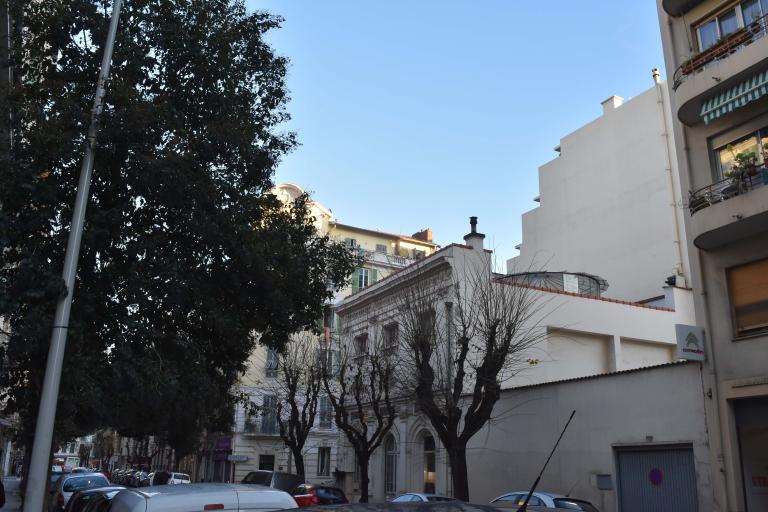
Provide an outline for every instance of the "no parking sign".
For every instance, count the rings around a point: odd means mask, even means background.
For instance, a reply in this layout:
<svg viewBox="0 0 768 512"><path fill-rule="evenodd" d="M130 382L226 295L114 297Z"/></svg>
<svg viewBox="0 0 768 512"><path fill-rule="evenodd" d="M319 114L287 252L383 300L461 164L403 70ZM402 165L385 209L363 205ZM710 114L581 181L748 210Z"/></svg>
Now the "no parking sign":
<svg viewBox="0 0 768 512"><path fill-rule="evenodd" d="M664 477L662 470L658 468L654 467L649 470L648 479L653 486L657 487L662 485Z"/></svg>

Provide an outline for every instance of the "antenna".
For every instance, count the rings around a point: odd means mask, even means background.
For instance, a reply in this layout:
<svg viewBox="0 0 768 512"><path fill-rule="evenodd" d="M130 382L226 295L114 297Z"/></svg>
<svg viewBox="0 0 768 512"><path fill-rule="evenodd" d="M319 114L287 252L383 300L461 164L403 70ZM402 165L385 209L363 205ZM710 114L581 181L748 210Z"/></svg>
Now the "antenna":
<svg viewBox="0 0 768 512"><path fill-rule="evenodd" d="M573 410L554 446L550 453L534 483L526 497L524 502L517 510L517 512L527 512L527 506L532 495L535 491L545 470L555 451L558 445L574 416L576 411Z"/></svg>

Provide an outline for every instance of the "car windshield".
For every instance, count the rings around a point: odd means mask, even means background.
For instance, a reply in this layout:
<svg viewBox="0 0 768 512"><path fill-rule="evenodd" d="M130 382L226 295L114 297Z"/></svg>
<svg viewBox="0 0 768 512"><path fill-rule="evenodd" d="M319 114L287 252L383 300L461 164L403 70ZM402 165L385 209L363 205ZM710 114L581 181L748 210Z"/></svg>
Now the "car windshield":
<svg viewBox="0 0 768 512"><path fill-rule="evenodd" d="M588 512L598 512L598 509L588 502L571 498L556 498L553 500L556 508L581 511Z"/></svg>
<svg viewBox="0 0 768 512"><path fill-rule="evenodd" d="M242 483L251 484L255 484L269 486L271 482L272 477L272 473L268 472L251 472L243 479Z"/></svg>
<svg viewBox="0 0 768 512"><path fill-rule="evenodd" d="M63 492L73 492L84 489L107 486L110 484L103 475L93 475L91 476L86 476L70 478L63 484Z"/></svg>

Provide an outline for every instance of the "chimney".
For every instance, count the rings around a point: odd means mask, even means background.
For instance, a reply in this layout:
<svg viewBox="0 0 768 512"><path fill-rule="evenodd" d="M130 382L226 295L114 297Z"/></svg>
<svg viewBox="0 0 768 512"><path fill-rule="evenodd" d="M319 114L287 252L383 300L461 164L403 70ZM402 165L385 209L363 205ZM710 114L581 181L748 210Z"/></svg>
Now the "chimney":
<svg viewBox="0 0 768 512"><path fill-rule="evenodd" d="M655 84L661 83L660 82L660 72L658 68L653 68L652 71L652 76Z"/></svg>
<svg viewBox="0 0 768 512"><path fill-rule="evenodd" d="M477 216L470 216L470 223L471 229L470 233L464 236L465 243L469 246L476 250L482 251L484 248L484 241L485 235L481 233L477 232Z"/></svg>
<svg viewBox="0 0 768 512"><path fill-rule="evenodd" d="M426 228L414 234L413 233L412 238L420 240L427 242L432 243L433 237L432 231L430 228Z"/></svg>
<svg viewBox="0 0 768 512"><path fill-rule="evenodd" d="M603 109L603 113L604 115L622 105L624 100L624 98L614 95L601 102Z"/></svg>

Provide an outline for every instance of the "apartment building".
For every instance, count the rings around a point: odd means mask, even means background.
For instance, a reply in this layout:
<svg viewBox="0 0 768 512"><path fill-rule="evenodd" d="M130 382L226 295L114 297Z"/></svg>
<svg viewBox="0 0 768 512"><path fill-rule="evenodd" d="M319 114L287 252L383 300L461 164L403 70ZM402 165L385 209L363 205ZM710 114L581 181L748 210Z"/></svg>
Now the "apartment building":
<svg viewBox="0 0 768 512"><path fill-rule="evenodd" d="M667 85L654 73L654 86L628 101L614 95L602 102L603 115L561 138L555 149L557 156L539 168L539 195L534 198L537 206L522 216L522 242L518 247L521 254L507 261L507 273L537 270L583 272L599 275L611 285L602 293L608 297L637 301L659 296L666 280L684 288L688 280L688 257L684 229L674 141L668 134L672 122Z"/></svg>
<svg viewBox="0 0 768 512"><path fill-rule="evenodd" d="M279 436L277 417L277 380L279 369L279 358L277 352L259 346L250 357L247 372L242 376L240 389L261 409L259 414L250 416L243 406L236 411L234 432L231 437L221 436L222 450L217 451L222 469L214 474L213 478L240 481L250 470L265 469L294 472L295 468L289 451ZM398 271L434 253L438 247L432 240L432 230L425 229L410 236L396 234L374 229L363 228L341 222L335 218L332 211L317 201L311 201L310 208L317 231L343 243L362 256L362 263L351 275L348 285L337 292L334 302L368 287ZM318 484L335 484L335 470L345 463L337 458L339 433L333 421L331 405L327 397L321 395L313 429L304 449L304 458L307 481ZM304 190L298 185L285 183L276 185L273 191L281 200L287 203L304 194ZM314 336L303 333L308 350L324 350L327 338ZM332 316L328 315L323 322L329 337L333 326Z"/></svg>
<svg viewBox="0 0 768 512"><path fill-rule="evenodd" d="M682 187L689 195L685 220L691 263L691 273L697 322L705 329L707 345L706 364L707 414L714 479L712 492L717 511L768 511L768 185L768 11L768 0L656 0L673 112L678 164Z"/></svg>

